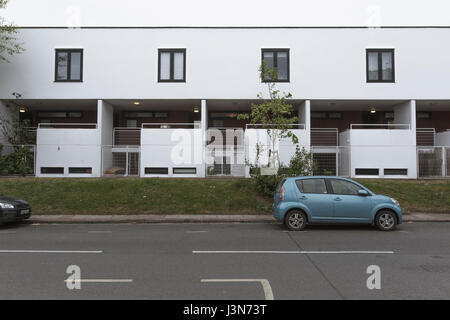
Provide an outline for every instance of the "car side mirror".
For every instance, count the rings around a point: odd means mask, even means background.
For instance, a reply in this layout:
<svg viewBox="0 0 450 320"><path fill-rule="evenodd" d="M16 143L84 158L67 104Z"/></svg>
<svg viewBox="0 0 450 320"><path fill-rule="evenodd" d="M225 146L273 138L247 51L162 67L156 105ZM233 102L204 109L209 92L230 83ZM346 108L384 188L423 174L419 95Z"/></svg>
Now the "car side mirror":
<svg viewBox="0 0 450 320"><path fill-rule="evenodd" d="M357 194L360 196L369 196L369 193L365 190L359 190Z"/></svg>

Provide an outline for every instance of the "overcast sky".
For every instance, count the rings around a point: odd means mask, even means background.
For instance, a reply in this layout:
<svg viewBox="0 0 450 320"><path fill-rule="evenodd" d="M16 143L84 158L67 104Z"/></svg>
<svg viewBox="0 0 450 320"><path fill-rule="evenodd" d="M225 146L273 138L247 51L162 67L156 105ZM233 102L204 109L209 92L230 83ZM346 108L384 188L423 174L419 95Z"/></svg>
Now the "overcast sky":
<svg viewBox="0 0 450 320"><path fill-rule="evenodd" d="M450 25L450 0L10 0L7 10L0 10L0 15L20 26L180 26L329 26L432 25Z"/></svg>

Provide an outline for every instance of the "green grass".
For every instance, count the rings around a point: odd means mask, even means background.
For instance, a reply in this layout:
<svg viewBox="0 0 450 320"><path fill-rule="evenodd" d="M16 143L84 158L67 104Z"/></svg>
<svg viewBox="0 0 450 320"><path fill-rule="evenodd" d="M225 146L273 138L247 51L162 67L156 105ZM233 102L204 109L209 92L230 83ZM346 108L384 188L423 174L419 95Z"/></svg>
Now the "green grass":
<svg viewBox="0 0 450 320"><path fill-rule="evenodd" d="M383 194L394 198L398 200L404 212L409 213L415 212L450 213L450 180L395 180L373 179L360 179L356 180L377 194Z"/></svg>
<svg viewBox="0 0 450 320"><path fill-rule="evenodd" d="M260 214L270 212L271 200L260 196L252 189L250 180L240 179L170 179L112 178L90 179L55 179L21 178L2 178L0 182L0 194L26 199L31 204L34 214Z"/></svg>
<svg viewBox="0 0 450 320"><path fill-rule="evenodd" d="M111 178L89 179L1 178L0 183L0 194L26 199L31 203L34 214L266 214L270 214L272 199L259 195L254 189L249 179L171 179ZM405 212L421 212L450 213L450 180L429 180L425 181L405 180L367 180L357 180L376 193L383 194L396 198L401 204Z"/></svg>

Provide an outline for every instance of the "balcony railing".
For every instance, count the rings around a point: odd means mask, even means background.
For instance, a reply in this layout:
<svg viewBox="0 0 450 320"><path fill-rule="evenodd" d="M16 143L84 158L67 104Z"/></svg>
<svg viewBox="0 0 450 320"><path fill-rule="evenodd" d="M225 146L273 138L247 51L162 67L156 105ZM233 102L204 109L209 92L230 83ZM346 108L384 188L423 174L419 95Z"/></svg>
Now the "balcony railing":
<svg viewBox="0 0 450 320"><path fill-rule="evenodd" d="M143 129L198 129L201 127L200 123L143 123L142 126Z"/></svg>
<svg viewBox="0 0 450 320"><path fill-rule="evenodd" d="M97 129L97 124L95 123L39 123L38 125L38 129Z"/></svg>
<svg viewBox="0 0 450 320"><path fill-rule="evenodd" d="M417 146L434 146L435 144L435 138L436 132L434 128L417 128L416 133L416 142Z"/></svg>
<svg viewBox="0 0 450 320"><path fill-rule="evenodd" d="M117 127L113 129L113 145L116 146L120 145L123 146L125 145L130 146L135 146L140 145L141 141L141 129L139 128L121 127Z"/></svg>
<svg viewBox="0 0 450 320"><path fill-rule="evenodd" d="M312 128L311 131L311 145L314 146L337 146L338 144L338 129L336 128Z"/></svg>
<svg viewBox="0 0 450 320"><path fill-rule="evenodd" d="M276 125L268 124L246 124L246 129L276 129L277 127ZM305 130L305 124L288 124L284 125L284 128L293 129Z"/></svg>
<svg viewBox="0 0 450 320"><path fill-rule="evenodd" d="M387 129L389 130L394 129L398 129L407 130L411 129L411 125L409 124L351 124L350 126L350 130L359 129Z"/></svg>

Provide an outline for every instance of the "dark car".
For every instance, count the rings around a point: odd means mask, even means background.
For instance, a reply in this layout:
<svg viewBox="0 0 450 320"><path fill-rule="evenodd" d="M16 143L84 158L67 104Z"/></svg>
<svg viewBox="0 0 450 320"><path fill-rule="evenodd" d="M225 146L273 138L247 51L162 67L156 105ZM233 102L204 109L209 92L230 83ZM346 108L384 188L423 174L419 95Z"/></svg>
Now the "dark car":
<svg viewBox="0 0 450 320"><path fill-rule="evenodd" d="M0 195L0 223L9 222L19 221L27 219L31 216L31 209L30 205L26 201L5 196Z"/></svg>

